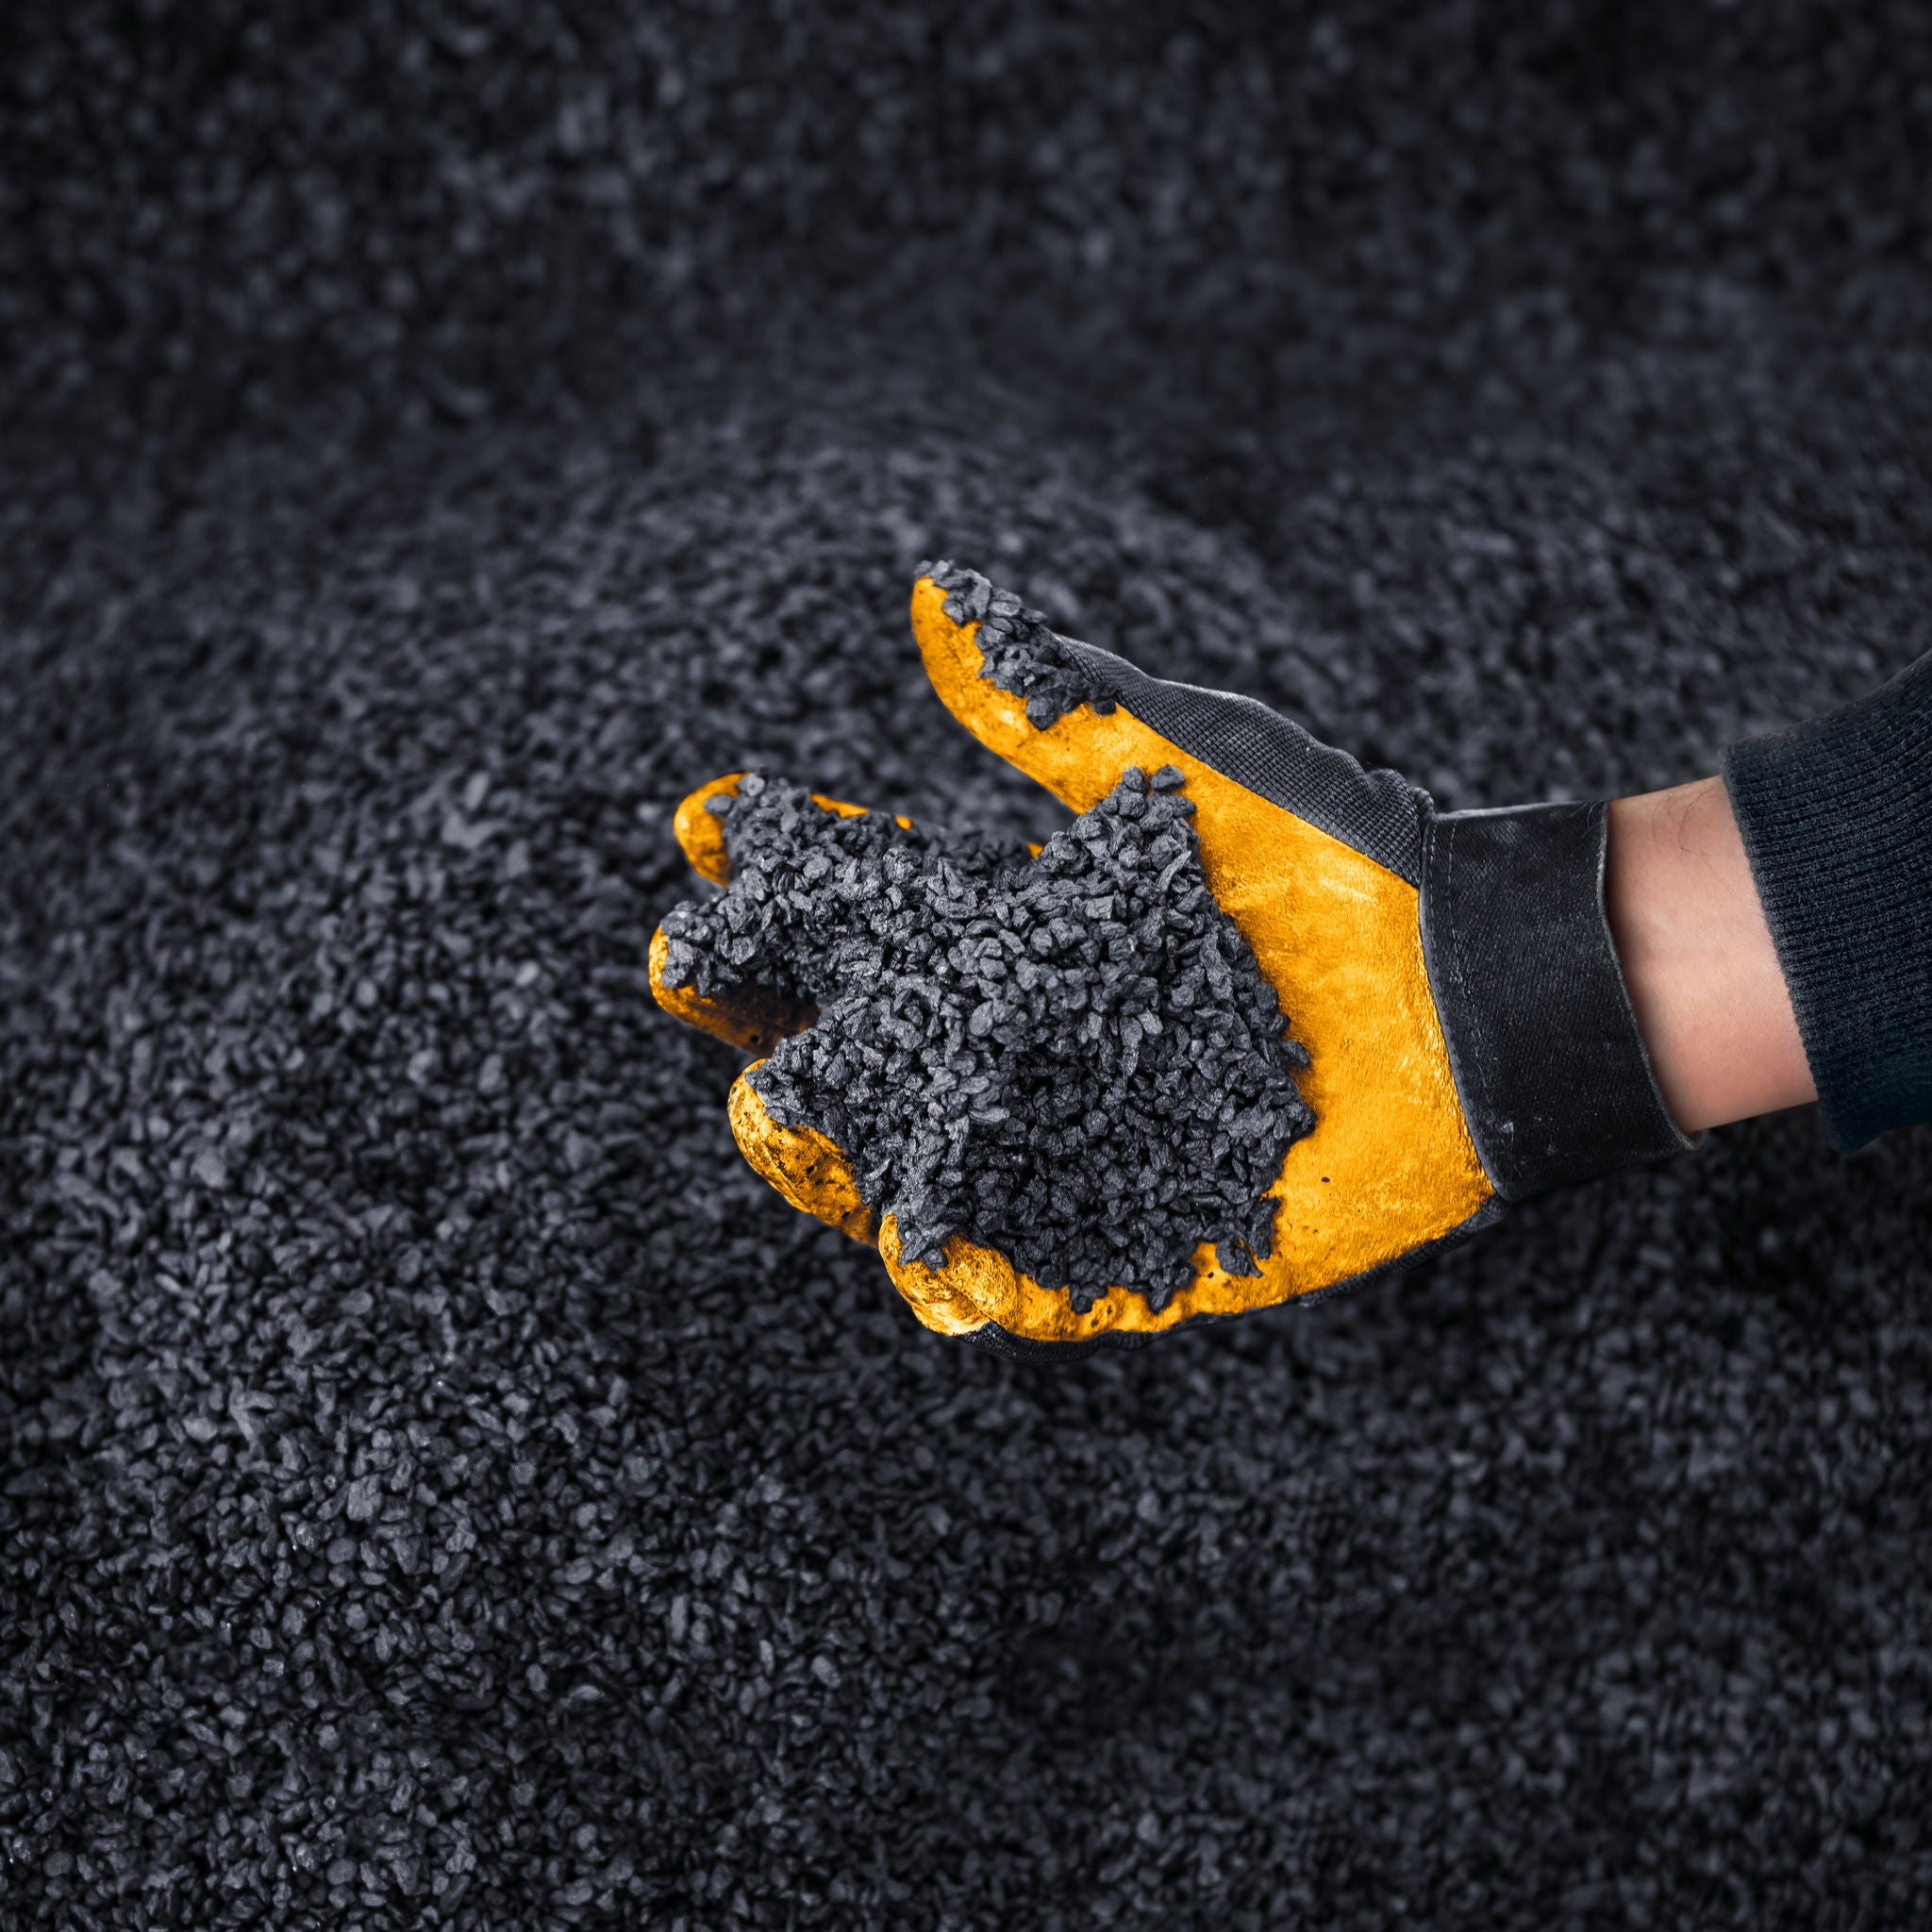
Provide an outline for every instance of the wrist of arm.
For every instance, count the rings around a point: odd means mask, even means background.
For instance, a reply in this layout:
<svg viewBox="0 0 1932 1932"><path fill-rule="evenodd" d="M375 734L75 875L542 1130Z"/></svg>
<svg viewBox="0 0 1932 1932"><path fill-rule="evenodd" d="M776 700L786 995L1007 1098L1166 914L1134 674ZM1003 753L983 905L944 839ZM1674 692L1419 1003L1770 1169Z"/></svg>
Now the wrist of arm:
<svg viewBox="0 0 1932 1932"><path fill-rule="evenodd" d="M1606 908L1631 1001L1660 1093L1678 1127L1689 1132L1812 1101L1816 1091L1786 983L1724 781L1714 778L1610 802L1605 878Z"/></svg>

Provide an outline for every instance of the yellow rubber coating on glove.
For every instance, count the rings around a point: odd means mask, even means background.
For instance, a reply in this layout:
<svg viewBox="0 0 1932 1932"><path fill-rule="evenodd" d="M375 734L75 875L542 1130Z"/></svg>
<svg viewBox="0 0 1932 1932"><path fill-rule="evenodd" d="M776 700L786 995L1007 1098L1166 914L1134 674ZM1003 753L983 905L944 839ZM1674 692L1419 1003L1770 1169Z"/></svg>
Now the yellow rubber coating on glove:
<svg viewBox="0 0 1932 1932"><path fill-rule="evenodd" d="M997 1252L955 1236L947 1241L948 1266L939 1271L901 1260L896 1216L888 1214L880 1225L877 1245L893 1283L923 1325L946 1335L966 1335L998 1318L994 1311L1011 1304L1016 1273L1011 1263Z"/></svg>
<svg viewBox="0 0 1932 1932"><path fill-rule="evenodd" d="M1251 946L1312 1061L1299 1083L1317 1118L1314 1130L1290 1149L1272 1192L1279 1201L1272 1255L1257 1276L1225 1275L1206 1245L1196 1253L1197 1278L1157 1314L1136 1294L1115 1290L1082 1316L992 1253L958 1239L942 1272L896 1259L895 1243L881 1243L890 1272L917 1311L945 1280L949 1307L962 1293L1011 1334L1074 1341L1107 1328L1165 1330L1197 1315L1233 1313L1307 1294L1380 1266L1448 1233L1478 1210L1492 1194L1464 1121L1423 958L1417 889L1350 846L1242 787L1177 747L1121 707L1103 716L1085 705L1042 730L1028 722L1022 700L982 677L976 624L956 625L944 612L945 591L923 577L912 591L912 625L930 679L948 708L983 743L1083 812L1107 796L1128 767L1175 766L1184 774L1208 885Z"/></svg>
<svg viewBox="0 0 1932 1932"><path fill-rule="evenodd" d="M762 1062L755 1062L734 1082L726 1103L734 1137L749 1164L792 1206L869 1245L876 1243L876 1220L872 1210L864 1205L845 1156L827 1137L808 1127L787 1128L773 1119L746 1077Z"/></svg>

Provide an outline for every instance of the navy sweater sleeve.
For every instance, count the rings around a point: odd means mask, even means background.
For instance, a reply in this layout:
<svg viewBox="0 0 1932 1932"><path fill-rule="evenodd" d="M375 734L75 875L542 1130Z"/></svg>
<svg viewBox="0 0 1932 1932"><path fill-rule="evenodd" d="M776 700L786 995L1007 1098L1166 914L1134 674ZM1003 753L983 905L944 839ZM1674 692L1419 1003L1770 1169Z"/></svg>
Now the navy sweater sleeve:
<svg viewBox="0 0 1932 1932"><path fill-rule="evenodd" d="M1824 718L1728 748L1724 774L1792 1002L1830 1138L1841 1149L1857 1148L1890 1127L1932 1118L1932 654L1869 696Z"/></svg>

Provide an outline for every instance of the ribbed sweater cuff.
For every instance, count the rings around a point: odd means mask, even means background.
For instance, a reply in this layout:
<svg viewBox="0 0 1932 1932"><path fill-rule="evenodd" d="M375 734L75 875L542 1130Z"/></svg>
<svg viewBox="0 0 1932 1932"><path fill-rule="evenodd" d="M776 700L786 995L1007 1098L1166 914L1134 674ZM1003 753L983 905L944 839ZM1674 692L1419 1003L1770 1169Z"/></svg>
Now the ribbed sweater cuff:
<svg viewBox="0 0 1932 1932"><path fill-rule="evenodd" d="M1840 1149L1856 1148L1890 1127L1932 1118L1932 656L1927 656L1865 699L1824 718L1727 748L1724 774L1818 1090L1827 1134Z"/></svg>

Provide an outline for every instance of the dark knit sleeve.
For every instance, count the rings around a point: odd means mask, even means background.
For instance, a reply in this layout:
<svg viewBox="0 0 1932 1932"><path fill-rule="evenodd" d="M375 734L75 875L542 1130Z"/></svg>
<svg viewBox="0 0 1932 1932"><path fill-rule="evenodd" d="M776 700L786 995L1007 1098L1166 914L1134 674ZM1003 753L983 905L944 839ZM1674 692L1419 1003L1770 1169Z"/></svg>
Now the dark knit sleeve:
<svg viewBox="0 0 1932 1932"><path fill-rule="evenodd" d="M1869 696L1824 718L1728 748L1723 773L1792 1001L1830 1139L1842 1150L1857 1147L1890 1127L1932 1118L1932 654Z"/></svg>

